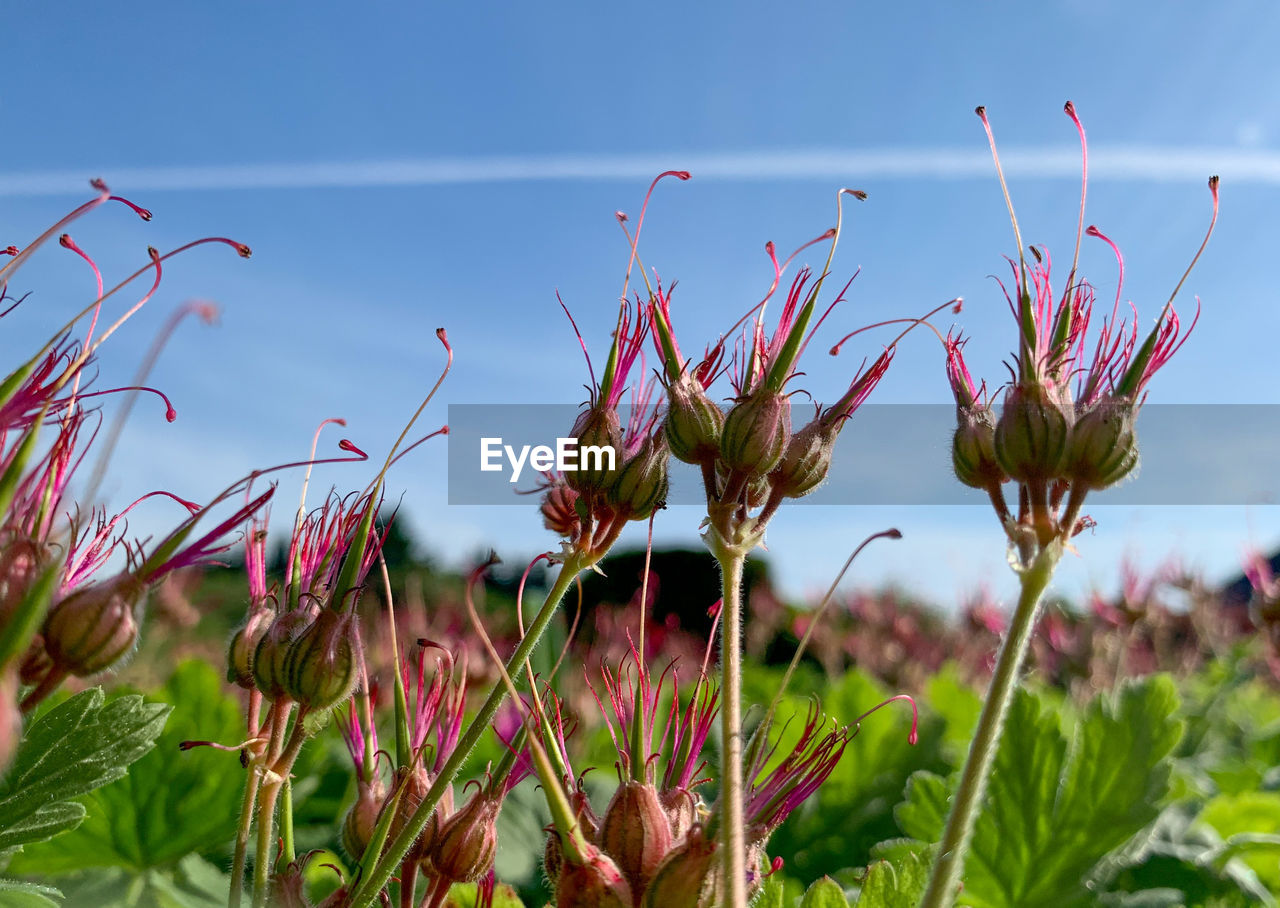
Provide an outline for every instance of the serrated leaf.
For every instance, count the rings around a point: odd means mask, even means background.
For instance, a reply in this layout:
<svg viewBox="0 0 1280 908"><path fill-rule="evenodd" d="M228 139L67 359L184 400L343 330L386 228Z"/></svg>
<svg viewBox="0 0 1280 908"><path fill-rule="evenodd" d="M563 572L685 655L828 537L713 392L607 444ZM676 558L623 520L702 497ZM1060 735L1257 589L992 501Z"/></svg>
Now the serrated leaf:
<svg viewBox="0 0 1280 908"><path fill-rule="evenodd" d="M903 854L894 861L878 861L869 867L855 908L917 908L927 885L932 860L927 851L916 851Z"/></svg>
<svg viewBox="0 0 1280 908"><path fill-rule="evenodd" d="M823 877L814 883L806 892L800 904L800 908L848 908L848 903L842 888L828 877Z"/></svg>
<svg viewBox="0 0 1280 908"><path fill-rule="evenodd" d="M1156 676L1123 685L1115 695L1100 695L1083 711L1070 743L1062 732L1062 711L1047 698L1021 690L1015 695L965 866L962 903L987 908L1063 908L1090 903L1092 896L1084 883L1100 860L1155 819L1168 786L1171 765L1166 758L1181 736L1176 689L1168 678ZM954 778L947 783L933 776L913 777L908 801L896 813L904 830L925 842L938 841Z"/></svg>
<svg viewBox="0 0 1280 908"><path fill-rule="evenodd" d="M233 740L244 731L238 701L224 693L218 673L209 665L194 660L181 664L154 697L172 703L173 710L155 748L141 758L126 777L115 781L84 799L89 815L81 826L57 839L25 849L11 864L13 872L55 874L95 867L120 866L139 873L153 867L169 867L189 853L217 850L234 837L245 773L235 755L203 747L180 753L178 743L193 739Z"/></svg>
<svg viewBox="0 0 1280 908"><path fill-rule="evenodd" d="M1273 890L1280 890L1280 849L1276 846L1274 838L1280 831L1280 792L1254 791L1230 795L1220 795L1208 803L1199 818L1227 840L1227 847L1232 846L1233 836L1241 836L1240 845L1230 850L1240 854L1240 859L1256 872L1259 878Z"/></svg>
<svg viewBox="0 0 1280 908"><path fill-rule="evenodd" d="M771 876L766 880L761 892L754 902L752 908L783 908L785 896L785 887L783 881L775 876Z"/></svg>
<svg viewBox="0 0 1280 908"><path fill-rule="evenodd" d="M162 730L169 706L145 703L140 696L129 695L106 702L101 688L94 688L75 695L37 718L27 729L12 768L0 786L0 836L5 848L46 838L52 828L70 817L69 809L60 814L48 812L52 806L88 792L125 775L128 766L149 750Z"/></svg>
<svg viewBox="0 0 1280 908"><path fill-rule="evenodd" d="M85 817L86 811L83 805L77 802L56 802L42 807L0 832L0 848L8 848L18 845L41 842L77 826Z"/></svg>

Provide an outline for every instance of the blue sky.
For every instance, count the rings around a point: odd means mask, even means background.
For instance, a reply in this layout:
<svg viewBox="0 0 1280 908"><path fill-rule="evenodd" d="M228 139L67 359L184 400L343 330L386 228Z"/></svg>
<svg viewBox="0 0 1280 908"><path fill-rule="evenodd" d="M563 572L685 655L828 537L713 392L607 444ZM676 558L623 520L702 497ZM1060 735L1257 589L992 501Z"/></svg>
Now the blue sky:
<svg viewBox="0 0 1280 908"><path fill-rule="evenodd" d="M657 191L641 245L646 264L680 283L675 304L687 348L713 338L759 298L771 275L762 245L791 249L831 225L836 189L853 185L871 196L852 213L835 264L837 275L863 269L830 324L830 339L869 322L919 313L962 295L971 367L998 383L1014 330L992 275L1015 248L974 104L986 104L1007 162L1024 238L1069 258L1079 194L1076 133L1060 107L1072 98L1090 134L1093 170L1087 219L1116 239L1126 256L1125 295L1152 319L1194 252L1209 218L1208 174L1222 173L1222 214L1217 233L1180 299L1186 310L1201 296L1204 314L1190 342L1153 385L1152 400L1168 403L1280 403L1273 362L1280 317L1272 274L1280 177L1280 69L1270 49L1280 9L1261 3L1164 3L1158 7L1085 1L1035 4L507 4L275 4L130 4L127 15L89 3L50 14L32 5L9 12L0 108L6 135L0 166L5 241L20 245L76 202L85 178L98 175L157 214L145 225L122 209L98 211L72 231L111 276L144 261L146 243L166 248L206 234L231 235L255 248L249 263L225 249L202 249L173 264L155 301L106 348L102 382L125 381L166 314L189 297L216 299L224 309L220 327L182 326L152 376L180 410L172 426L144 399L116 454L109 492L121 499L159 485L197 499L250 468L299 456L321 418L345 416L348 435L370 452L384 451L442 365L434 328L446 325L458 358L425 428L444 422L446 403L576 403L587 373L554 298L557 288L602 357L628 253L612 212L636 212L652 173L685 166L695 178ZM856 571L859 581L897 581L951 604L983 582L1001 594L1011 587L999 531L987 510L975 508L794 508L776 518L769 548L787 591L799 594L821 587L863 535L896 524L906 538L871 551ZM1280 542L1280 513L1262 504L1242 508L1091 508L1100 523L1058 580L1063 591L1114 587L1116 561L1128 552L1152 564L1174 551L1216 577L1230 573L1243 545ZM401 463L390 481L427 546L458 559L489 543L513 557L551 545L528 498L506 509L446 506L443 444L434 443ZM90 276L56 246L35 259L13 287L36 292L6 323L11 358L90 298ZM944 402L948 397L938 344L922 334L904 346L875 401ZM833 359L812 350L808 387L830 401L882 337ZM1083 270L1106 300L1115 292L1115 260L1097 242L1084 248ZM657 523L661 542L696 542L697 512L674 508ZM876 439L858 436L856 420L842 436L838 457L874 456ZM369 470L349 467L317 478L350 489L366 482ZM138 530L161 529L170 515L159 504L135 518ZM278 516L295 488L285 481Z"/></svg>

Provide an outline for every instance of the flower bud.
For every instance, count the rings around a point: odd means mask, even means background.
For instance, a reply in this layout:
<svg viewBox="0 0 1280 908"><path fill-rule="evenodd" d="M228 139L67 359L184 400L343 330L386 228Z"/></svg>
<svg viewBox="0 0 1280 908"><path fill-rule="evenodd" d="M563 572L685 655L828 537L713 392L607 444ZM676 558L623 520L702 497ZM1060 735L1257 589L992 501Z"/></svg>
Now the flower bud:
<svg viewBox="0 0 1280 908"><path fill-rule="evenodd" d="M110 668L132 650L138 639L138 626L133 612L146 590L146 585L130 574L124 573L110 580L78 589L53 606L46 617L43 630L46 651L56 667L78 677L90 676Z"/></svg>
<svg viewBox="0 0 1280 908"><path fill-rule="evenodd" d="M616 478L608 490L608 500L632 520L645 520L658 508L664 505L668 490L668 451L664 440L660 437L645 437L638 451L624 463Z"/></svg>
<svg viewBox="0 0 1280 908"><path fill-rule="evenodd" d="M1070 430L1070 425L1064 408L1051 399L1043 386L1035 385L1026 386L1016 385L1008 393L995 428L994 451L996 461L1008 476L1019 483L1046 482L1060 477L1066 459Z"/></svg>
<svg viewBox="0 0 1280 908"><path fill-rule="evenodd" d="M616 863L626 877L634 892L643 892L658 865L671 846L671 824L653 785L628 780L619 786L609 804L600 824L599 844Z"/></svg>
<svg viewBox="0 0 1280 908"><path fill-rule="evenodd" d="M817 488L826 478L830 468L835 439L837 434L836 424L825 424L820 420L815 419L792 436L778 465L769 476L773 488L788 498L801 498Z"/></svg>
<svg viewBox="0 0 1280 908"><path fill-rule="evenodd" d="M429 849L432 865L438 874L453 882L470 882L476 880L492 866L496 854L497 844L496 822L502 801L478 790L465 804L442 824Z"/></svg>
<svg viewBox="0 0 1280 908"><path fill-rule="evenodd" d="M358 861L363 855L370 841L387 794L382 783L376 776L372 782L357 781L357 798L345 816L341 832L341 843L348 856Z"/></svg>
<svg viewBox="0 0 1280 908"><path fill-rule="evenodd" d="M725 421L725 414L718 405L709 398L701 384L687 374L683 374L668 386L668 409L664 424L664 430L672 455L682 462L693 464L713 463L718 457L720 441Z"/></svg>
<svg viewBox="0 0 1280 908"><path fill-rule="evenodd" d="M720 453L721 461L732 470L743 471L752 476L767 474L779 463L790 437L790 402L783 394L765 389L761 389L732 407L726 416L721 438Z"/></svg>
<svg viewBox="0 0 1280 908"><path fill-rule="evenodd" d="M544 846L543 863L544 876L553 892L557 889L561 868L563 864L563 853L559 835L554 831L554 826L544 828L549 833Z"/></svg>
<svg viewBox="0 0 1280 908"><path fill-rule="evenodd" d="M1065 472L1068 477L1092 490L1104 489L1120 481L1134 469L1139 460L1134 424L1134 410L1129 401L1122 399L1103 399L1079 416L1073 428Z"/></svg>
<svg viewBox="0 0 1280 908"><path fill-rule="evenodd" d="M672 849L658 867L643 897L643 908L674 908L679 905L694 908L711 908L715 889L716 841L707 838L700 825L691 828L683 842Z"/></svg>
<svg viewBox="0 0 1280 908"><path fill-rule="evenodd" d="M313 617L308 608L298 608L275 618L259 641L251 663L253 683L266 699L273 701L285 695L286 663L289 649L313 621Z"/></svg>
<svg viewBox="0 0 1280 908"><path fill-rule="evenodd" d="M633 908L632 890L616 864L606 855L592 848L592 852L582 864L565 860L561 868L556 893L556 908Z"/></svg>
<svg viewBox="0 0 1280 908"><path fill-rule="evenodd" d="M253 666L253 658L259 644L269 629L276 616L275 610L268 606L252 607L245 624L233 634L228 649L227 681L250 691L254 687Z"/></svg>
<svg viewBox="0 0 1280 908"><path fill-rule="evenodd" d="M306 629L288 649L285 661L284 687L287 694L299 703L314 710L325 710L348 698L358 681L359 661L355 646L355 616L325 608L310 627Z"/></svg>
<svg viewBox="0 0 1280 908"><path fill-rule="evenodd" d="M985 407L957 408L957 427L953 436L952 453L953 467L957 477L961 483L972 488L987 489L1002 484L1007 478L996 459L995 446L995 419L990 409Z"/></svg>
<svg viewBox="0 0 1280 908"><path fill-rule="evenodd" d="M310 903L305 894L305 880L302 869L297 863L290 863L286 869L272 874L270 879L268 903L275 908L310 908Z"/></svg>
<svg viewBox="0 0 1280 908"><path fill-rule="evenodd" d="M577 469L565 471L565 481L573 489L582 493L604 490L616 472L618 452L623 448L622 432L617 410L594 406L580 414L571 431L577 443Z"/></svg>

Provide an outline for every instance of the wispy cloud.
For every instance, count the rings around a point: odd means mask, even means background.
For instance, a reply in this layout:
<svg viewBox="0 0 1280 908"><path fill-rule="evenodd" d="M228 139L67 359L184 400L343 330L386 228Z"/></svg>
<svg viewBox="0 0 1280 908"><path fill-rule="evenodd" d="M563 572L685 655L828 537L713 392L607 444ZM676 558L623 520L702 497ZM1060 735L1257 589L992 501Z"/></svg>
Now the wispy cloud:
<svg viewBox="0 0 1280 908"><path fill-rule="evenodd" d="M0 173L0 196L45 196L83 193L87 176L104 176L114 188L125 191L282 189L392 187L549 181L602 181L645 178L668 168L690 169L701 179L735 180L917 178L949 180L990 179L992 164L985 150L962 149L881 148L858 150L769 151L724 153L569 154L421 158L334 162L90 168L79 171L37 171ZM1094 179L1154 182L1200 179L1217 172L1230 182L1280 185L1280 152L1232 148L1181 149L1150 146L1092 147L1089 173ZM1005 171L1022 178L1058 179L1079 177L1079 153L1058 149L1022 148L1001 152Z"/></svg>

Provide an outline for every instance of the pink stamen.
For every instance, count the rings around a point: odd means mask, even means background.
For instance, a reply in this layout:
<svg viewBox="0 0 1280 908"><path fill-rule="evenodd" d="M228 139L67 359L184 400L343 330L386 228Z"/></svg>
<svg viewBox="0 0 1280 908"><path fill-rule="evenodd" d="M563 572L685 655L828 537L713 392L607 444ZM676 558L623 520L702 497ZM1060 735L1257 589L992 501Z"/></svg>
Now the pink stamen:
<svg viewBox="0 0 1280 908"><path fill-rule="evenodd" d="M859 728L862 721L880 709L896 701L904 700L910 703L912 708L912 723L908 738L909 744L913 746L918 742L918 707L913 697L906 694L900 694L887 699L861 715L853 723L855 730Z"/></svg>

